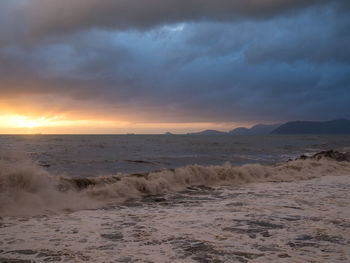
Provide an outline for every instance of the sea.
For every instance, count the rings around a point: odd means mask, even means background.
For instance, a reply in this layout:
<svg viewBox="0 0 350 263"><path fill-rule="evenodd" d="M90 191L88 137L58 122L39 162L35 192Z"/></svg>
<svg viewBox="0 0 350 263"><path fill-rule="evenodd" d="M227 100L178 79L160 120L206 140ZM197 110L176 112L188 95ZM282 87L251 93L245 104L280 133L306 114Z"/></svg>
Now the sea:
<svg viewBox="0 0 350 263"><path fill-rule="evenodd" d="M218 135L170 135L0 135L0 262L213 262L350 262L350 162L323 158L308 158L322 151L335 150L343 153L350 152L350 136L284 135L252 136Z"/></svg>

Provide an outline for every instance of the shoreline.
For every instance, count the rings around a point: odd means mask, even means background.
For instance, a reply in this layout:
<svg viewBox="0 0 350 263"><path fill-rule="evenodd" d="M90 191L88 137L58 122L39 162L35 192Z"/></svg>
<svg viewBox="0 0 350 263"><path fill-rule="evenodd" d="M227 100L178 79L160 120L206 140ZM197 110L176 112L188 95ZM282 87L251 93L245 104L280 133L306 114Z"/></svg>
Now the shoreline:
<svg viewBox="0 0 350 263"><path fill-rule="evenodd" d="M163 196L146 198L130 203L126 203L107 209L85 210L71 213L27 218L1 218L1 227L0 260L31 260L35 262L69 260L89 262L116 260L118 262L246 262L288 262L292 261L343 262L350 259L350 211L344 208L350 207L350 175L326 176L308 180L288 182L266 182L235 186L195 187L176 193L170 193Z"/></svg>

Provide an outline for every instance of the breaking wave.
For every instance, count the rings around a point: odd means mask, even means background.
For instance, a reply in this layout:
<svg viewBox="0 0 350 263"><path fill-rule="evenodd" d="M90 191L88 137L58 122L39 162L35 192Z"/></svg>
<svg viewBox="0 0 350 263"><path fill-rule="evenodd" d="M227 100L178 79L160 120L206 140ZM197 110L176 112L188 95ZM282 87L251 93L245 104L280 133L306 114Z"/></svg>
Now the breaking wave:
<svg viewBox="0 0 350 263"><path fill-rule="evenodd" d="M329 175L350 175L350 154L330 151L317 154L311 157L304 156L287 162L271 165L249 164L238 166L233 166L228 163L220 166L210 166L190 165L175 169L168 169L141 174L103 176L86 178L71 178L63 176L54 176L36 164L22 156L10 155L0 156L0 216L19 215L28 215L85 209L100 208L119 203L129 199L138 198L145 196L163 194L169 192L184 190L186 187L203 185L207 186L234 185L257 182L284 182L308 179Z"/></svg>

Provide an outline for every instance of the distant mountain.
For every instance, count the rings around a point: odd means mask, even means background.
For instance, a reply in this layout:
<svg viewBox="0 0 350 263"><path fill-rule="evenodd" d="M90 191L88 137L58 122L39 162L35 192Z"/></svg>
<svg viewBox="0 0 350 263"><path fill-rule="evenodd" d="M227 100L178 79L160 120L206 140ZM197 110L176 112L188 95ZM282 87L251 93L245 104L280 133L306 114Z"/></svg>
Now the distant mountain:
<svg viewBox="0 0 350 263"><path fill-rule="evenodd" d="M204 130L204 131L193 133L188 133L188 135L224 135L228 133L224 132L215 130Z"/></svg>
<svg viewBox="0 0 350 263"><path fill-rule="evenodd" d="M230 131L228 133L220 131L214 130L206 130L199 132L192 133L188 133L188 135L223 135L227 134L234 135L257 135L280 134L350 134L350 120L342 119L328 121L324 122L302 121L298 121L288 122L284 124L273 124L269 125L263 124L257 124L250 128L240 127Z"/></svg>
<svg viewBox="0 0 350 263"><path fill-rule="evenodd" d="M342 119L335 120L322 122L302 121L298 121L288 122L273 130L270 134L350 134L350 120Z"/></svg>
<svg viewBox="0 0 350 263"><path fill-rule="evenodd" d="M200 132L192 133L188 133L188 135L230 135L265 135L269 134L275 129L281 125L282 124L276 124L268 125L262 124L258 124L250 128L240 127L233 130L229 132L225 132L214 130L205 130Z"/></svg>
<svg viewBox="0 0 350 263"><path fill-rule="evenodd" d="M280 126L282 124L274 124L268 125L262 124L258 124L250 128L248 128L240 127L230 131L229 134L236 135L265 135L269 134L274 130Z"/></svg>

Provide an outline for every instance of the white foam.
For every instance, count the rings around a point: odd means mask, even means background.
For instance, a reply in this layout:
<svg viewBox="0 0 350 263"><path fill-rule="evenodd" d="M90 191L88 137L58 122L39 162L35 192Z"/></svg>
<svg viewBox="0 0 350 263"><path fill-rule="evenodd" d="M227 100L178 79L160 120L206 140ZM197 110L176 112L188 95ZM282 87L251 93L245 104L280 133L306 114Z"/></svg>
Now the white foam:
<svg viewBox="0 0 350 263"><path fill-rule="evenodd" d="M207 186L230 185L235 185L258 182L282 182L309 179L329 175L345 175L350 174L350 162L338 162L327 159L315 160L311 159L305 160L297 160L275 165L248 164L241 166L233 166L228 163L220 166L209 166L191 165L171 170L163 170L142 175L125 175L96 177L82 179L88 182L82 187L77 187L77 180L65 177L54 177L41 167L21 156L12 156L0 159L0 215L17 215L42 213L92 208L96 208L122 202L127 199L160 194L182 190L189 186L203 185Z"/></svg>
<svg viewBox="0 0 350 263"><path fill-rule="evenodd" d="M48 216L5 218L0 219L0 261L21 260L68 262L226 262L349 262L350 256L349 244L350 236L349 222L350 188L349 176L325 176L311 180L276 183L245 184L238 187L226 186L207 188L194 187L180 193L170 193L164 196L164 200L159 203L139 202L135 205L126 204L107 209L87 210Z"/></svg>

